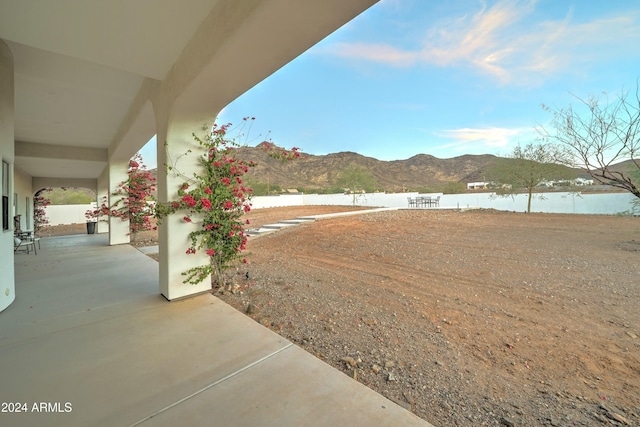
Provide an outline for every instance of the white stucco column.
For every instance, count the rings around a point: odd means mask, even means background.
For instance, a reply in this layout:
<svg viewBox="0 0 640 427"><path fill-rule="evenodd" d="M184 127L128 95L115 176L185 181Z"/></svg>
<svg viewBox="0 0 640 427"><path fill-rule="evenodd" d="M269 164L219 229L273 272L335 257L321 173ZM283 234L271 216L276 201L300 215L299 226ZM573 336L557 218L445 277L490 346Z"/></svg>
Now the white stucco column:
<svg viewBox="0 0 640 427"><path fill-rule="evenodd" d="M111 194L116 191L122 182L127 180L128 176L127 174L129 161L116 161L110 160L107 167L108 171L109 194L108 198L109 202L109 206L113 206L123 196L115 196ZM130 243L129 226L129 219L123 221L122 219L109 216L109 245L126 244Z"/></svg>
<svg viewBox="0 0 640 427"><path fill-rule="evenodd" d="M378 0L351 0L347 2L340 0L269 1L251 0L219 0L199 25L193 36L163 80L150 82L148 89L155 118L158 149L158 200L164 203L175 200L182 179L166 174L161 165L172 162L194 146L192 133L202 132L203 126L211 125L217 114L224 106L261 81ZM210 279L198 285L184 284L182 273L190 268L205 264L210 261L205 254L187 255L186 251L190 246L188 232L201 225L182 221L183 214L175 214L166 219L159 228L160 291L169 300L211 290ZM196 154L182 159L177 167L188 177L196 170ZM278 31L265 31L266 28L278 28Z"/></svg>
<svg viewBox="0 0 640 427"><path fill-rule="evenodd" d="M97 180L96 191L96 201L99 207L106 196L108 201L108 193L109 183L108 179L109 171L107 167L103 172ZM103 217L102 220L98 220L96 227L96 233L105 233L109 232L109 223Z"/></svg>
<svg viewBox="0 0 640 427"><path fill-rule="evenodd" d="M212 285L209 278L196 285L183 283L185 277L181 274L190 268L209 263L209 258L203 253L189 254L185 253L190 246L188 234L201 226L195 218L193 223L188 223L183 220L184 213L176 213L164 219L159 227L160 291L163 296L170 300L209 291ZM193 138L192 133L201 131L206 122L188 122L158 123L157 143L158 161L158 175L157 186L158 198L161 203L177 200L178 196L177 192L185 179L176 176L171 172L167 172L162 165L166 164L171 165L188 177L198 170L198 146ZM194 150L189 156L183 156L187 150Z"/></svg>
<svg viewBox="0 0 640 427"><path fill-rule="evenodd" d="M0 176L0 189L8 184L9 204L9 230L0 229L0 277L0 312L8 307L15 299L15 274L14 267L12 201L14 190L13 166L15 157L14 126L14 69L13 56L11 51L4 41L0 39L0 159L9 164L9 181L5 183L6 177Z"/></svg>

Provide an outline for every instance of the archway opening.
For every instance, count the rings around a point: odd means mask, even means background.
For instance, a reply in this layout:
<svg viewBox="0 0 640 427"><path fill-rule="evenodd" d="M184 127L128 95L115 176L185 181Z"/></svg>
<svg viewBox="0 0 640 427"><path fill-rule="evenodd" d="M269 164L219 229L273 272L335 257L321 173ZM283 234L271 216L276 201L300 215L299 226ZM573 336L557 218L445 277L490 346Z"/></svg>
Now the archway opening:
<svg viewBox="0 0 640 427"><path fill-rule="evenodd" d="M33 229L36 234L45 237L88 233L86 212L96 209L97 195L93 189L82 187L46 187L39 189L34 193L32 207L32 218L26 218L26 223L33 221Z"/></svg>

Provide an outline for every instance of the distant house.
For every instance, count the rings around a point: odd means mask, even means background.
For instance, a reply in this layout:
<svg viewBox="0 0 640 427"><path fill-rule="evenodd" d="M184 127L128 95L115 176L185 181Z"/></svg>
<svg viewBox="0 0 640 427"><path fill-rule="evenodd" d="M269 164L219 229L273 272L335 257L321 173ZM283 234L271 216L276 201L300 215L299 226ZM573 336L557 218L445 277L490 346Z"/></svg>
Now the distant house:
<svg viewBox="0 0 640 427"><path fill-rule="evenodd" d="M575 185L580 186L585 186L594 185L594 180L592 179L576 178L574 181Z"/></svg>
<svg viewBox="0 0 640 427"><path fill-rule="evenodd" d="M594 185L594 180L592 179L577 178L572 180L561 180L543 181L537 185L538 187L542 187L551 188L556 187L579 186L585 186Z"/></svg>
<svg viewBox="0 0 640 427"><path fill-rule="evenodd" d="M467 183L467 190L487 189L490 183L488 182L470 182L472 183Z"/></svg>

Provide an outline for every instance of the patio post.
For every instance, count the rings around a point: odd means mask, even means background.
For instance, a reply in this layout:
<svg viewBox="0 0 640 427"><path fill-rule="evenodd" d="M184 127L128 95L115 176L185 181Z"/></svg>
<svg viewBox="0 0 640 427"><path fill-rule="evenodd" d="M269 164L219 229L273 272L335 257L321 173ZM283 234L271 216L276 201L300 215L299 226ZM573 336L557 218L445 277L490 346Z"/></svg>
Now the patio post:
<svg viewBox="0 0 640 427"><path fill-rule="evenodd" d="M178 213L170 215L164 219L158 229L159 233L159 248L160 292L168 300L189 296L205 292L211 289L210 280L206 280L196 285L183 283L185 277L181 274L189 269L209 262L209 258L202 251L192 255L185 253L190 246L188 234L200 226L195 218L192 224L183 220L183 214ZM194 140L193 133L203 129L205 122L192 121L188 120L168 123L158 120L157 144L158 162L157 190L158 198L162 204L178 199L178 190L185 181L185 177L190 177L199 169L198 159L197 144ZM163 167L165 164L170 165L180 172L184 177L180 177ZM183 156L189 150L194 150L190 155Z"/></svg>
<svg viewBox="0 0 640 427"><path fill-rule="evenodd" d="M109 206L113 206L115 202L119 200L124 196L115 196L111 194L116 190L121 182L125 181L128 177L127 173L129 161L115 161L110 159L107 167L108 169L108 181L109 193L108 200ZM126 244L130 243L129 226L129 221L110 216L108 217L109 229L109 245Z"/></svg>
<svg viewBox="0 0 640 427"><path fill-rule="evenodd" d="M96 201L98 205L100 205L106 196L108 201L108 189L109 187L108 176L109 172L107 167L103 172L97 180L96 197ZM105 233L109 232L109 225L108 221L103 218L98 219L96 226L96 233Z"/></svg>

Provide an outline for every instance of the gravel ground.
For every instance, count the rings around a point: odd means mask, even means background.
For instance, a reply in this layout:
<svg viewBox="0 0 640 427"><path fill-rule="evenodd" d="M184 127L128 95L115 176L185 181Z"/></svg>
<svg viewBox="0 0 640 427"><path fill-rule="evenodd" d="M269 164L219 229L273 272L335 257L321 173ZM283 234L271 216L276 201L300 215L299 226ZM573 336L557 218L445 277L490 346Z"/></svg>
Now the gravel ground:
<svg viewBox="0 0 640 427"><path fill-rule="evenodd" d="M640 218L608 216L508 213L489 210L455 211L402 210L326 219L250 239L247 252L248 265L234 273L231 285L213 291L216 296L338 369L437 426L640 426ZM304 215L330 213L354 208L318 206L253 210L248 216L252 227ZM138 240L154 242L153 232Z"/></svg>
<svg viewBox="0 0 640 427"><path fill-rule="evenodd" d="M492 211L431 211L403 210L321 220L250 240L247 271L238 271L233 285L214 291L217 296L309 352L437 426L571 426L638 425L640 419L640 317L639 303L640 219L627 217L508 213Z"/></svg>

